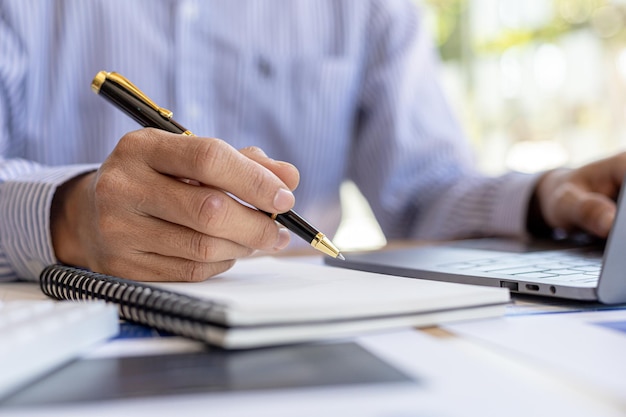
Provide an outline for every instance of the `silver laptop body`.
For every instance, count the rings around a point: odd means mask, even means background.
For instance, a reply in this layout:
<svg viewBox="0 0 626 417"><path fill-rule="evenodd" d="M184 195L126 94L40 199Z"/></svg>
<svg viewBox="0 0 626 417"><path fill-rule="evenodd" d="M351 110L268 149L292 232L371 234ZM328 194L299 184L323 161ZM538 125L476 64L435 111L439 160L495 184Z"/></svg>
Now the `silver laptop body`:
<svg viewBox="0 0 626 417"><path fill-rule="evenodd" d="M569 247L565 248L557 243L534 243L514 242L502 239L475 239L446 244L380 251L344 253L345 261L326 257L325 262L330 265L379 273L415 278L510 288L511 292L577 300L596 301L607 304L626 303L626 201L623 185L618 204L618 211L613 228L603 248L597 246Z"/></svg>

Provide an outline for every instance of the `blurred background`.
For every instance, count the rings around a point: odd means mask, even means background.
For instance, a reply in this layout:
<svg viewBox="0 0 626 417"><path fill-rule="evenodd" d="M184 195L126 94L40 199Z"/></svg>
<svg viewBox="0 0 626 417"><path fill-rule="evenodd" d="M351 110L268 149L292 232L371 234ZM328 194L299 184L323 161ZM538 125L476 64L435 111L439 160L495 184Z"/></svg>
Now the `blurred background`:
<svg viewBox="0 0 626 417"><path fill-rule="evenodd" d="M451 104L476 150L477 162L484 172L495 175L510 170L532 173L562 165L576 166L624 149L626 141L626 0L414 0L422 9L442 59L442 76ZM341 191L345 210L342 224L334 240L344 249L382 246L386 242L369 209L353 184L347 183Z"/></svg>

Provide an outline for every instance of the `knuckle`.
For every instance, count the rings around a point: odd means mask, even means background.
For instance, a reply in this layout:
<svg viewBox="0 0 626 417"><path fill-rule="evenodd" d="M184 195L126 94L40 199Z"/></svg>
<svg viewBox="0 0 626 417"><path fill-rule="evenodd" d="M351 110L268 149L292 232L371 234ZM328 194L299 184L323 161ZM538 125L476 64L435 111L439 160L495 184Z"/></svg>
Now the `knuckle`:
<svg viewBox="0 0 626 417"><path fill-rule="evenodd" d="M180 278L181 281L194 282L200 282L206 280L208 277L205 271L205 264L198 262L191 261L187 263L187 267L182 269L183 273Z"/></svg>
<svg viewBox="0 0 626 417"><path fill-rule="evenodd" d="M242 154L263 157L268 157L265 153L260 147L256 146L249 146L242 149L241 150Z"/></svg>
<svg viewBox="0 0 626 417"><path fill-rule="evenodd" d="M116 175L115 170L105 170L100 172L95 183L94 191L97 202L109 196L119 189L119 175Z"/></svg>
<svg viewBox="0 0 626 417"><path fill-rule="evenodd" d="M215 193L211 192L203 196L199 204L197 204L197 208L196 219L203 229L207 231L221 228L226 217L227 204L225 199L229 197L222 193Z"/></svg>
<svg viewBox="0 0 626 417"><path fill-rule="evenodd" d="M258 233L251 234L250 239L250 247L258 249L269 249L273 248L276 241L278 237L278 226L272 221L264 221L262 226Z"/></svg>
<svg viewBox="0 0 626 417"><path fill-rule="evenodd" d="M131 133L127 133L122 136L119 140L111 153L111 157L118 157L127 153L130 148L131 150L133 141Z"/></svg>
<svg viewBox="0 0 626 417"><path fill-rule="evenodd" d="M189 261L184 268L181 269L181 274L179 277L179 281L192 282L199 282L204 281L211 277L230 269L234 264L236 260L229 260L213 263L205 263Z"/></svg>
<svg viewBox="0 0 626 417"><path fill-rule="evenodd" d="M129 132L123 135L118 142L113 151L113 154L126 154L132 152L140 146L139 142L146 139L146 132L143 130L137 130L135 131Z"/></svg>
<svg viewBox="0 0 626 417"><path fill-rule="evenodd" d="M194 153L194 159L193 161L195 169L202 171L209 167L215 166L217 162L225 158L227 153L227 149L228 145L223 140L211 138L210 139L199 141Z"/></svg>
<svg viewBox="0 0 626 417"><path fill-rule="evenodd" d="M267 175L265 169L257 169L259 166L254 165L252 169L247 172L246 179L250 189L259 193L262 195L273 195L274 193L270 192L271 182L267 180Z"/></svg>
<svg viewBox="0 0 626 417"><path fill-rule="evenodd" d="M190 249L192 257L197 260L203 262L209 261L214 258L216 253L215 240L209 236L201 233L195 233L190 240Z"/></svg>

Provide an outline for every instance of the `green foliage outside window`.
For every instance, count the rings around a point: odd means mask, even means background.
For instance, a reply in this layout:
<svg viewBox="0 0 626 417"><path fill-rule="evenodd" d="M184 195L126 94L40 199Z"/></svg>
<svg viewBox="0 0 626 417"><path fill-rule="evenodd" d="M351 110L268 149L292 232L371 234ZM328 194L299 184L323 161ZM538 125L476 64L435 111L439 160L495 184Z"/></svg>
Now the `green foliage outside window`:
<svg viewBox="0 0 626 417"><path fill-rule="evenodd" d="M579 30L592 30L600 39L609 44L626 44L626 6L607 0L553 0L553 17L540 27L524 27L506 28L490 39L473 39L468 15L472 0L423 0L422 2L434 15L436 20L434 36L444 60L460 59L463 55L463 48L469 48L475 55L500 53L514 46L521 46L537 42L555 42L564 35ZM519 0L500 0L504 1L521 1Z"/></svg>

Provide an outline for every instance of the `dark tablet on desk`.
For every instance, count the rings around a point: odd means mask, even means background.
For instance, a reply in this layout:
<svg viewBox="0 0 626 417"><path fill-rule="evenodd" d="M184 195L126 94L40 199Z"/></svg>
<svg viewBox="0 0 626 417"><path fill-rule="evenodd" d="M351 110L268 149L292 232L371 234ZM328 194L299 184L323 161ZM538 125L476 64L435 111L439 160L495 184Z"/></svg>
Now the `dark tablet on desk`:
<svg viewBox="0 0 626 417"><path fill-rule="evenodd" d="M307 388L316 388L370 384L417 382L355 343L347 342L332 344L308 344L242 351L228 351L211 348L201 352L189 352L164 355L86 359L76 361L5 399L0 406L36 406L183 394L201 394Z"/></svg>

